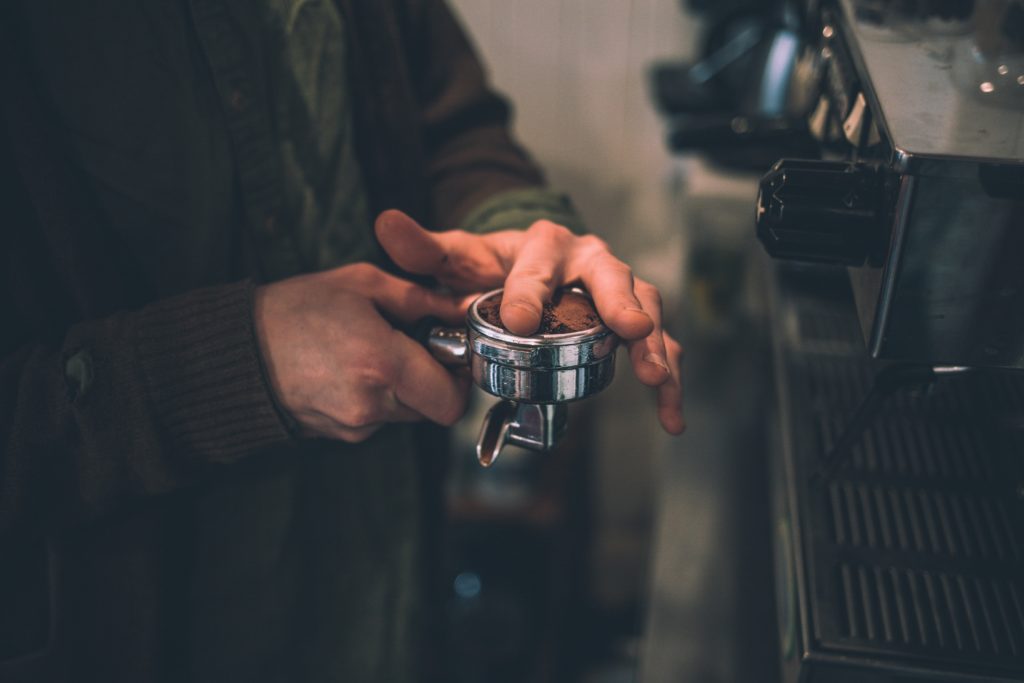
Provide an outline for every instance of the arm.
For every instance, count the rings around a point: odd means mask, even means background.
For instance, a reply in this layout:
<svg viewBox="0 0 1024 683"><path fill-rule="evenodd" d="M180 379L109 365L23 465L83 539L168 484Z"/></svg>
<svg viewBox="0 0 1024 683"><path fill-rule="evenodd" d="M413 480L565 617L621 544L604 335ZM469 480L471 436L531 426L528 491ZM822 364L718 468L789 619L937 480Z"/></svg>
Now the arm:
<svg viewBox="0 0 1024 683"><path fill-rule="evenodd" d="M198 291L152 304L140 310L72 325L51 339L37 338L4 355L0 364L0 530L30 519L61 525L90 520L131 500L170 491L191 480L203 465L231 462L247 452L287 439L287 433L264 378L251 316L253 288L248 282Z"/></svg>
<svg viewBox="0 0 1024 683"><path fill-rule="evenodd" d="M151 304L141 310L73 325L52 343L36 340L0 360L0 531L30 522L63 525L94 519L131 501L170 491L203 478L213 466L229 464L257 450L286 440L290 436L275 401L295 420L300 433L352 442L364 440L387 422L430 420L450 425L463 414L469 378L453 376L433 360L425 349L396 329L389 320L409 323L430 314L453 322L463 317L465 302L423 288L363 263L294 278L257 288L246 282L200 290Z"/></svg>
<svg viewBox="0 0 1024 683"><path fill-rule="evenodd" d="M443 228L457 227L479 233L514 228L525 228L542 218L581 232L582 222L566 196L546 188L543 173L510 133L511 110L507 101L491 89L484 70L461 26L444 0L409 0L407 4L411 25L408 29L411 59L410 66L417 89L431 203L431 224Z"/></svg>
<svg viewBox="0 0 1024 683"><path fill-rule="evenodd" d="M542 303L550 298L553 289L568 282L581 282L590 290L603 320L626 341L635 375L645 384L655 388L659 420L667 432L678 434L686 428L682 413L681 346L663 330L660 295L655 287L633 276L631 269L612 255L604 241L592 236L579 237L583 225L568 199L544 188L544 176L512 138L509 129L510 110L506 102L491 90L469 42L444 0L406 0L409 22L406 33L413 57L410 67L417 83L434 225L462 229L429 234L399 212L384 212L376 222L377 237L394 261L408 272L432 276L458 291L476 291L504 285L505 291L501 313L504 324L516 334L531 335L540 323Z"/></svg>

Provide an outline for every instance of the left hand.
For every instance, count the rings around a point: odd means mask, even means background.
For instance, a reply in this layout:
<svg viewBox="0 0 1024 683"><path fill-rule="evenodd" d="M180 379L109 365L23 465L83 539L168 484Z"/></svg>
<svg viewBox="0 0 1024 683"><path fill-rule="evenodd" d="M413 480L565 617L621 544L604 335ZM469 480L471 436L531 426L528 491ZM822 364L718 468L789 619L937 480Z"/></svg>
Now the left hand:
<svg viewBox="0 0 1024 683"><path fill-rule="evenodd" d="M580 281L591 294L602 321L625 341L635 375L642 383L657 388L658 419L667 432L680 435L685 429L681 372L682 347L662 327L662 306L659 291L652 285L633 276L630 267L612 255L604 241L592 235L578 236L554 222L540 220L525 230L511 230L479 235L463 231L429 232L404 213L393 209L378 216L375 227L379 242L397 265L408 272L435 277L441 283L459 292L477 292L504 286L504 293L500 313L503 324L513 333L528 337L540 326L543 302L549 301L556 287Z"/></svg>

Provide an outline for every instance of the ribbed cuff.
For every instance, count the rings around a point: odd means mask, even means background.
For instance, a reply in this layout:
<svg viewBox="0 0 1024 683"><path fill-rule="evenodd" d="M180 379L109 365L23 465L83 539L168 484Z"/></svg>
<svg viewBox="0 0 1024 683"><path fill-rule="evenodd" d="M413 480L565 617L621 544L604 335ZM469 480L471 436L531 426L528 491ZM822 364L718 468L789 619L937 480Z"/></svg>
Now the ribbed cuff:
<svg viewBox="0 0 1024 683"><path fill-rule="evenodd" d="M562 225L579 234L586 232L583 222L567 195L540 187L505 191L492 197L473 210L460 225L461 229L479 234L509 229L525 229L538 220L549 220Z"/></svg>
<svg viewBox="0 0 1024 683"><path fill-rule="evenodd" d="M187 451L215 462L231 461L248 452L288 438L288 430L275 404L270 386L263 369L252 316L254 284L246 282L200 290L158 302L142 310L137 328L137 353L149 394L166 437Z"/></svg>

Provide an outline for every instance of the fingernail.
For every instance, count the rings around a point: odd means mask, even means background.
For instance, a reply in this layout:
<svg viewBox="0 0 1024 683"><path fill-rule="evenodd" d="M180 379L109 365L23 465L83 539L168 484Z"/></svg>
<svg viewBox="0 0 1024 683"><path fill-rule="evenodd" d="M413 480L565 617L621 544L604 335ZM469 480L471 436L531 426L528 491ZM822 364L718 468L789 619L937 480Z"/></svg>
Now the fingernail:
<svg viewBox="0 0 1024 683"><path fill-rule="evenodd" d="M658 354L652 353L648 353L643 356L643 360L650 363L658 366L668 372L669 372L669 367L665 359Z"/></svg>

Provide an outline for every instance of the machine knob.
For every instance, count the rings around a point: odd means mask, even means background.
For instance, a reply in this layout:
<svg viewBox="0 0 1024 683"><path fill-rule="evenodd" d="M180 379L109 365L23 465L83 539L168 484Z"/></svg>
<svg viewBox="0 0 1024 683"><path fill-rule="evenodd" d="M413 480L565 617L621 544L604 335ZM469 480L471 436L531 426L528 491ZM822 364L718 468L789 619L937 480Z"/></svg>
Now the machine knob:
<svg viewBox="0 0 1024 683"><path fill-rule="evenodd" d="M757 235L770 255L777 258L855 266L860 266L870 259L874 260L884 248L884 220L888 213L883 173L878 169L867 164L813 160L784 159L777 162L760 181L756 219Z"/></svg>

